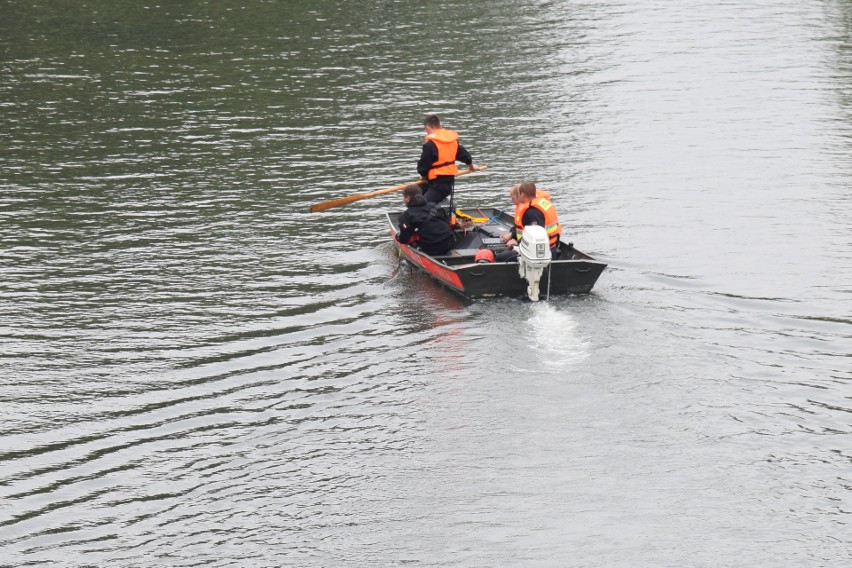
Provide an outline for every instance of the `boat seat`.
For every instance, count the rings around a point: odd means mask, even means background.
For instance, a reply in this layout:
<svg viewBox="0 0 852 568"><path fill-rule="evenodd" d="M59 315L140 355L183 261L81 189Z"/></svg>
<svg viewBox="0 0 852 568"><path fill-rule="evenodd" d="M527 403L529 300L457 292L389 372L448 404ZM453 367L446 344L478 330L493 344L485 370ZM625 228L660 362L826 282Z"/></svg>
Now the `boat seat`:
<svg viewBox="0 0 852 568"><path fill-rule="evenodd" d="M482 244L482 238L480 234L476 233L468 233L464 235L458 236L454 248L456 250L479 249Z"/></svg>
<svg viewBox="0 0 852 568"><path fill-rule="evenodd" d="M502 225L496 225L492 227L480 226L479 231L491 238L498 238L502 235L510 232L509 228L501 224Z"/></svg>
<svg viewBox="0 0 852 568"><path fill-rule="evenodd" d="M479 252L480 248L471 248L469 249L452 249L450 256L456 257L463 256L469 256L473 257Z"/></svg>

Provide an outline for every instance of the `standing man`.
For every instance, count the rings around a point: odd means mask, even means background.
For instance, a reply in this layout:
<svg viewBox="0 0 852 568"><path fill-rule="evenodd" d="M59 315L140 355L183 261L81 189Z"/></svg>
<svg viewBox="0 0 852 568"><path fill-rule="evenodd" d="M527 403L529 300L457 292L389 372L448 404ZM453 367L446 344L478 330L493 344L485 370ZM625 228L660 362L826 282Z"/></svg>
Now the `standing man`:
<svg viewBox="0 0 852 568"><path fill-rule="evenodd" d="M474 165L472 155L458 141L458 133L444 128L438 116L430 115L424 118L424 127L426 131L425 141L417 166L417 170L422 179L426 180L423 185L423 191L426 201L438 204L453 193L455 176L459 173L456 161L466 163L471 171L478 171L479 167Z"/></svg>

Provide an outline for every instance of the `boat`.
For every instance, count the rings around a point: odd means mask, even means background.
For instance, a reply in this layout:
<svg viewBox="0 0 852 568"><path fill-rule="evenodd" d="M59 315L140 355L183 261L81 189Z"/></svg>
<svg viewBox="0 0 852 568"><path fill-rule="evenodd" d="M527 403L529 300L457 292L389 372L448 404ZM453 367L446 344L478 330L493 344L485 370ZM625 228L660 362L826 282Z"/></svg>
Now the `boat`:
<svg viewBox="0 0 852 568"><path fill-rule="evenodd" d="M560 243L560 252L552 258L548 238L544 229L535 225L525 228L517 261L493 262L493 255L507 248L500 237L511 231L514 225L513 216L496 207L476 207L455 209L456 244L445 255L429 255L416 247L398 242L395 237L399 231L398 220L401 211L387 214L391 237L400 257L444 286L467 299L499 297L525 297L537 302L543 293L546 297L571 294L588 294L607 265L580 251L569 242Z"/></svg>

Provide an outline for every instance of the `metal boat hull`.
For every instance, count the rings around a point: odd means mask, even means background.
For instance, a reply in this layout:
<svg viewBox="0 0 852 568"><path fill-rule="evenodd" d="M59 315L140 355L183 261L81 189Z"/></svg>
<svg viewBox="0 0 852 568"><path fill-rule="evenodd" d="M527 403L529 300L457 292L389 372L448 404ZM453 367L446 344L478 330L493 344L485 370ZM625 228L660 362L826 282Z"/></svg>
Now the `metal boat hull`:
<svg viewBox="0 0 852 568"><path fill-rule="evenodd" d="M399 229L397 223L398 213L387 213L392 240L400 255L408 262L451 290L469 299L496 297L526 297L528 284L519 274L517 262L476 263L473 258L481 248L499 249L499 235L510 230L512 225L512 217L496 208L458 209L460 219L473 219L467 229L458 229L458 243L448 254L439 256L428 255L417 248L396 241L395 236ZM607 265L564 243L562 254L545 269L540 284L542 296L589 293Z"/></svg>

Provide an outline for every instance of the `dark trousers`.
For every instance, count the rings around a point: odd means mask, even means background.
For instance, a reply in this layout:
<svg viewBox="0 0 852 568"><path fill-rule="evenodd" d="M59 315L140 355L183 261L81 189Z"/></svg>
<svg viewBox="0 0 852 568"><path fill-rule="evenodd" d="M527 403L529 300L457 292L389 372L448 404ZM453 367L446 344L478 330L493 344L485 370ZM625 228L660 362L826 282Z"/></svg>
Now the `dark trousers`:
<svg viewBox="0 0 852 568"><path fill-rule="evenodd" d="M518 248L516 246L515 248L502 251L495 254L495 262L512 262L517 261L519 254ZM556 247L551 248L551 255L552 260L558 260L561 254L561 248L558 242Z"/></svg>
<svg viewBox="0 0 852 568"><path fill-rule="evenodd" d="M454 176L440 176L434 180L427 180L422 186L424 197L427 202L435 203L439 203L451 195L454 188Z"/></svg>
<svg viewBox="0 0 852 568"><path fill-rule="evenodd" d="M512 249L507 249L499 252L495 254L495 262L505 262L516 261L519 253L516 247Z"/></svg>

